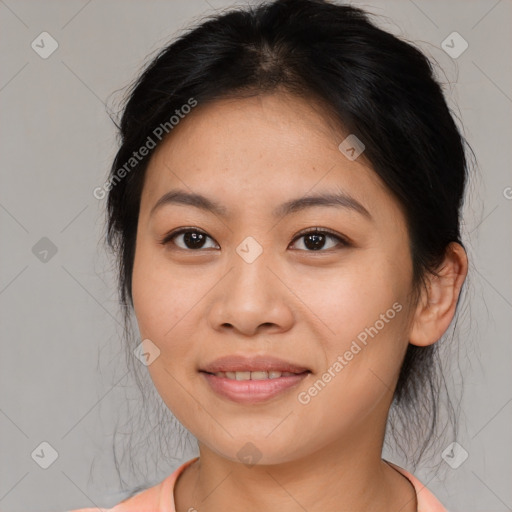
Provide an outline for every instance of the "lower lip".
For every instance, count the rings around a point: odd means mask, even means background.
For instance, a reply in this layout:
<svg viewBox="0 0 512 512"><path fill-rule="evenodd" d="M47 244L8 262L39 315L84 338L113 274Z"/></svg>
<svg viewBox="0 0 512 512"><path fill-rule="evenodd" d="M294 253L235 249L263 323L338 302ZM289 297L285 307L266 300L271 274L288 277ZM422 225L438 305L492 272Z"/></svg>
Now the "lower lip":
<svg viewBox="0 0 512 512"><path fill-rule="evenodd" d="M310 372L305 372L291 376L284 376L273 379L236 381L237 380L220 377L205 372L201 372L214 392L221 396L229 399L235 402L249 404L263 402L280 394L281 393L294 387L304 379Z"/></svg>

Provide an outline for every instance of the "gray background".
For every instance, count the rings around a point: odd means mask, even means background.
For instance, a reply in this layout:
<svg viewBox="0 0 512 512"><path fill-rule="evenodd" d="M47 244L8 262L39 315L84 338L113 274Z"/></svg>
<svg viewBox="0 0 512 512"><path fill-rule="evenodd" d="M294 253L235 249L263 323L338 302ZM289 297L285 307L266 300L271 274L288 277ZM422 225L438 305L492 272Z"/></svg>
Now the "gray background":
<svg viewBox="0 0 512 512"><path fill-rule="evenodd" d="M124 495L113 464L111 449L114 426L134 385L123 364L120 320L112 263L101 247L104 201L93 198L93 189L103 184L117 147L114 128L106 112L105 102L111 107L121 95L113 93L130 82L149 55L198 17L233 4L222 0L152 1L0 1L0 137L1 159L0 215L1 234L0 293L0 508L3 512L32 511L64 511L71 508L115 505ZM442 476L428 478L428 485L451 511L480 512L512 510L512 426L512 385L510 332L512 315L510 214L512 177L510 172L512 103L511 38L512 1L390 1L368 3L353 2L382 17L379 23L386 29L415 42L445 70L441 80L480 164L471 182L464 214L464 238L471 262L467 301L472 305L460 329L464 378L463 425L457 440L470 455L457 470L446 466ZM146 470L145 477L155 484L195 453L190 445L177 443L176 460ZM30 46L42 31L50 33L60 46L48 59L42 59ZM456 30L470 45L457 59L448 56L440 46L443 40ZM58 452L58 458L46 471L30 455L45 440ZM58 251L44 256L40 249L48 244L47 237Z"/></svg>

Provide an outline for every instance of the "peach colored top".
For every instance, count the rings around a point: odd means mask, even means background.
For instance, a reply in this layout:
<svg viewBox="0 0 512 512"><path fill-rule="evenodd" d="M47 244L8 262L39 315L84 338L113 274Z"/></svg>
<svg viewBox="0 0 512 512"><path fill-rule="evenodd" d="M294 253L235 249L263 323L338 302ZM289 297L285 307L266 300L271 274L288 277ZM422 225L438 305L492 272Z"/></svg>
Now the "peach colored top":
<svg viewBox="0 0 512 512"><path fill-rule="evenodd" d="M195 462L200 457L196 457L184 463L171 474L158 484L122 501L112 508L108 509L88 508L71 510L70 512L176 512L174 500L174 485L178 477L185 468ZM392 463L385 461L410 480L416 491L418 505L417 512L448 512L429 490L417 479L410 473Z"/></svg>

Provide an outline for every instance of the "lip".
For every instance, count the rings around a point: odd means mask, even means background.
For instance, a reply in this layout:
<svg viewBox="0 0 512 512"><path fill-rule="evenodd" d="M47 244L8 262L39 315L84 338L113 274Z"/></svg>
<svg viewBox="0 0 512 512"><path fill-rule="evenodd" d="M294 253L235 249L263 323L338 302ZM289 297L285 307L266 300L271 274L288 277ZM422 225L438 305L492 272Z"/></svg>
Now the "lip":
<svg viewBox="0 0 512 512"><path fill-rule="evenodd" d="M272 356L247 356L232 355L219 358L212 362L200 368L200 371L211 373L221 372L254 371L278 371L299 374L309 370L308 368L294 364Z"/></svg>
<svg viewBox="0 0 512 512"><path fill-rule="evenodd" d="M291 376L282 376L277 378L264 380L250 380L238 381L224 377L220 377L206 372L201 372L212 390L220 396L242 404L253 404L266 401L298 385L310 372L307 371Z"/></svg>
<svg viewBox="0 0 512 512"><path fill-rule="evenodd" d="M226 356L216 360L200 369L201 373L212 390L220 396L241 404L252 404L264 402L298 385L311 371L307 368L270 356L255 356L251 357L237 356ZM247 380L239 381L220 376L213 375L218 372L236 372L239 371L278 371L296 374L263 380Z"/></svg>

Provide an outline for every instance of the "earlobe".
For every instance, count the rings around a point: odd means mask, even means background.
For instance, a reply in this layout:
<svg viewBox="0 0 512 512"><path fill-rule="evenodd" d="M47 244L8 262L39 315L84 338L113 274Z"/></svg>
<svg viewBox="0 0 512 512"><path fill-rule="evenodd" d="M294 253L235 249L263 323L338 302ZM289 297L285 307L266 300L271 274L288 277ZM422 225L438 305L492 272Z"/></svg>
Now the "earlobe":
<svg viewBox="0 0 512 512"><path fill-rule="evenodd" d="M428 346L439 340L448 328L454 316L458 299L462 286L467 274L468 264L466 252L462 246L455 242L451 242L447 248L443 262L437 271L437 276L432 274L428 276L427 290L423 290L417 305L409 337L409 342L414 345L421 346Z"/></svg>

